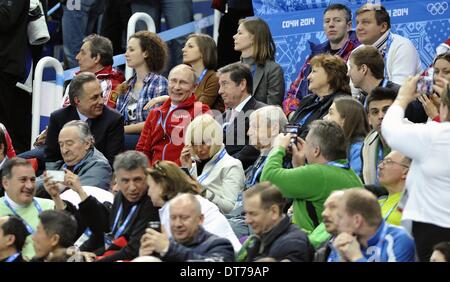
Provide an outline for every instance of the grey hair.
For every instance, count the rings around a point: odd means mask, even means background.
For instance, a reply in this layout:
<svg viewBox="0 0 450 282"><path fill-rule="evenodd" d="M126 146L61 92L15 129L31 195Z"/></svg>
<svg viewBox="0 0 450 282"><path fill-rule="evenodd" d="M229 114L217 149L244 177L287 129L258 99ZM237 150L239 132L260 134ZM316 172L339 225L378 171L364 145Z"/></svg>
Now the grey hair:
<svg viewBox="0 0 450 282"><path fill-rule="evenodd" d="M103 66L113 65L113 47L112 43L108 38L101 36L97 34L91 34L83 39L83 43L89 42L90 48L90 50L92 58L96 57L98 54L100 57L100 59L99 63Z"/></svg>
<svg viewBox="0 0 450 282"><path fill-rule="evenodd" d="M86 83L97 80L95 74L87 72L82 72L74 77L71 82L69 86L69 91L68 91L70 103L71 105L75 106L75 97L81 98L84 94L84 90L83 87Z"/></svg>
<svg viewBox="0 0 450 282"><path fill-rule="evenodd" d="M114 170L115 171L122 169L126 171L130 171L141 168L142 168L145 172L148 167L148 160L146 155L141 152L131 150L124 152L116 156L113 164Z"/></svg>
<svg viewBox="0 0 450 282"><path fill-rule="evenodd" d="M94 137L91 132L89 126L86 121L77 120L73 120L68 122L63 126L63 129L69 127L74 127L78 129L79 136L82 141L86 143L90 143L90 149L94 148L95 141Z"/></svg>
<svg viewBox="0 0 450 282"><path fill-rule="evenodd" d="M279 106L270 105L258 109L251 113L250 117L250 121L251 120L258 117L260 119L264 121L265 121L268 126L268 127L272 127L273 124L278 124L279 126L279 131L281 132L283 131L285 126L288 122L288 121L283 111Z"/></svg>

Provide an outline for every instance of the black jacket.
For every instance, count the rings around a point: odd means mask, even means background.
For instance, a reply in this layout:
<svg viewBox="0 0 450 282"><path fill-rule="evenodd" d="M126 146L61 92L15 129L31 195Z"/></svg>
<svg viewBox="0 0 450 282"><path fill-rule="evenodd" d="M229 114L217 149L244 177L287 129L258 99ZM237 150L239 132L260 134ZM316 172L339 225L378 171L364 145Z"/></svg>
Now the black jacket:
<svg viewBox="0 0 450 282"><path fill-rule="evenodd" d="M123 222L131 210L133 204L127 201L120 191L115 195L113 204L111 208L101 203L94 198L90 196L84 201L79 204L79 211L81 219L88 228L92 231L92 236L79 248L84 251L94 251L98 255L103 255L106 251L114 249L114 245L107 249L104 246L104 234L111 232L116 232ZM120 236L124 236L128 243L125 247L117 250L114 254L104 257L101 261L131 260L139 255L140 240L145 231L146 226L149 221L160 221L159 216L158 209L154 207L146 192L138 203L138 207ZM123 205L123 211L116 228L111 230L116 216L121 205Z"/></svg>
<svg viewBox="0 0 450 282"><path fill-rule="evenodd" d="M251 245L247 251L248 255L246 261L251 262L263 258L270 257L278 261L286 259L293 262L311 262L314 254L314 249L310 243L306 234L295 225L291 223L289 216L285 216L282 220L268 232L261 236L260 240Z"/></svg>
<svg viewBox="0 0 450 282"><path fill-rule="evenodd" d="M183 245L176 242L171 237L169 248L167 252L162 258L163 261L177 262L196 261L222 261L229 262L234 261L234 250L232 245L227 239L219 237L204 230L201 226L198 232L191 242Z"/></svg>
<svg viewBox="0 0 450 282"><path fill-rule="evenodd" d="M30 1L28 0L0 0L0 73L7 73L17 77L18 80L25 80L25 65L26 52L28 44L27 39L28 14Z"/></svg>
<svg viewBox="0 0 450 282"><path fill-rule="evenodd" d="M306 117L307 117L301 127L298 135L304 139L309 131L308 126L312 121L322 119L327 113L332 104L334 99L339 96L344 95L350 95L342 92L335 92L335 93L325 96L320 101L318 95L309 95L303 98L298 109L294 113L292 117L289 121L289 124L298 124Z"/></svg>
<svg viewBox="0 0 450 282"><path fill-rule="evenodd" d="M102 115L92 121L90 129L95 139L95 146L107 159L111 166L113 165L114 157L122 151L124 146L124 129L123 116L104 105ZM58 142L59 133L62 128L67 122L80 119L76 107L69 105L71 106L54 111L50 116L46 140L45 157L47 162L54 162L62 159Z"/></svg>
<svg viewBox="0 0 450 282"><path fill-rule="evenodd" d="M259 155L259 151L249 144L249 138L247 134L249 127L249 115L248 111L254 111L267 105L251 97L245 105L240 113L234 118L233 122L224 129L224 143L228 154L238 159L242 162L244 170L254 163ZM226 123L230 117L230 111L226 111L223 115L223 119Z"/></svg>

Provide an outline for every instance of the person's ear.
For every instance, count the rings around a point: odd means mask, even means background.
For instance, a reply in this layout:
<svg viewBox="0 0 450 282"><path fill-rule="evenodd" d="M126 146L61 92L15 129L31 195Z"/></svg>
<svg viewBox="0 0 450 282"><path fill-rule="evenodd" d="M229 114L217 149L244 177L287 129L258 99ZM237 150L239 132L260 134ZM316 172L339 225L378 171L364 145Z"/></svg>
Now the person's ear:
<svg viewBox="0 0 450 282"><path fill-rule="evenodd" d="M2 185L5 191L6 191L8 190L9 182L8 178L6 176L2 176Z"/></svg>
<svg viewBox="0 0 450 282"><path fill-rule="evenodd" d="M50 236L50 242L52 247L57 247L59 245L60 241L60 235L58 234L54 234Z"/></svg>
<svg viewBox="0 0 450 282"><path fill-rule="evenodd" d="M75 96L74 99L74 104L77 105L80 103L80 100L78 96Z"/></svg>
<svg viewBox="0 0 450 282"><path fill-rule="evenodd" d="M272 220L275 220L279 218L281 213L280 209L278 208L280 207L274 204L270 207L271 216Z"/></svg>
<svg viewBox="0 0 450 282"><path fill-rule="evenodd" d="M388 26L387 22L383 22L381 25L381 32L384 33L388 30Z"/></svg>
<svg viewBox="0 0 450 282"><path fill-rule="evenodd" d="M204 221L204 215L202 214L200 214L199 219L200 225L202 225Z"/></svg>
<svg viewBox="0 0 450 282"><path fill-rule="evenodd" d="M320 156L321 155L321 151L320 147L316 145L314 149L314 157L316 157L316 158Z"/></svg>
<svg viewBox="0 0 450 282"><path fill-rule="evenodd" d="M6 237L6 246L11 247L9 246L13 246L13 243L14 245L16 238L15 239L15 235L12 234L8 234L4 237Z"/></svg>
<svg viewBox="0 0 450 282"><path fill-rule="evenodd" d="M244 79L243 78L239 84L239 88L241 91L242 92L248 92L246 91L247 87L247 81Z"/></svg>
<svg viewBox="0 0 450 282"><path fill-rule="evenodd" d="M100 54L96 54L98 55L94 58L94 61L96 64L100 64L101 58Z"/></svg>

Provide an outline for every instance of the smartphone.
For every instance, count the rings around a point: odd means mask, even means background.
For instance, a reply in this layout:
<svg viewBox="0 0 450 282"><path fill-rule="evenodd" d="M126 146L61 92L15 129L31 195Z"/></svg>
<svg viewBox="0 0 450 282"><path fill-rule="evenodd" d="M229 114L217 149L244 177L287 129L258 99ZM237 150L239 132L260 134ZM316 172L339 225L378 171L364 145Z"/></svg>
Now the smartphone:
<svg viewBox="0 0 450 282"><path fill-rule="evenodd" d="M161 223L158 221L150 221L149 223L148 221L147 228L150 228L156 230L154 231L161 232Z"/></svg>
<svg viewBox="0 0 450 282"><path fill-rule="evenodd" d="M64 178L65 174L64 171L54 170L47 170L46 173L46 175L52 177L51 180L57 182L64 182Z"/></svg>
<svg viewBox="0 0 450 282"><path fill-rule="evenodd" d="M425 94L428 96L430 96L433 92L433 87L432 89L433 83L433 82L432 78L428 77L422 76L417 83L417 86L416 91L421 94Z"/></svg>
<svg viewBox="0 0 450 282"><path fill-rule="evenodd" d="M293 135L291 138L290 142L290 146L297 143L297 137L299 134L299 133L301 126L297 125L287 124L284 129L284 133L287 134L289 133Z"/></svg>

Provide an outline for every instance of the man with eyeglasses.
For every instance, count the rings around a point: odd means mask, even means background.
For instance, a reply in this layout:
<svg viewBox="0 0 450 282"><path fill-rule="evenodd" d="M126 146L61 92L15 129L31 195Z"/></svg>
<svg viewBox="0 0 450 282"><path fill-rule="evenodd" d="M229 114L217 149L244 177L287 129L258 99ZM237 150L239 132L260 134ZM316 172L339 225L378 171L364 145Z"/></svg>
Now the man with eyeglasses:
<svg viewBox="0 0 450 282"><path fill-rule="evenodd" d="M405 189L405 183L411 161L412 160L397 151L391 151L380 163L378 166L378 179L380 184L387 189L389 195L378 198L381 208L383 219L388 223L399 226L401 222L402 213L398 208L399 203Z"/></svg>
<svg viewBox="0 0 450 282"><path fill-rule="evenodd" d="M366 137L363 144L361 156L363 165L362 170L363 182L367 185L378 185L378 172L377 167L380 162L390 153L390 149L381 134L381 125L385 114L396 98L396 92L393 90L381 87L375 87L367 98L366 103L366 110L368 117L368 121L372 128L372 130Z"/></svg>
<svg viewBox="0 0 450 282"><path fill-rule="evenodd" d="M142 153L134 151L127 151L116 156L114 166L116 181L119 191L115 196L114 201L111 208L108 204L101 203L92 196L88 196L81 186L79 178L74 174L70 174L66 182L70 188L77 192L81 199L79 206L80 217L88 228L83 235L90 238L81 245L80 250L95 253L84 253L87 261L98 259L99 261L110 262L120 260L131 260L138 256L138 252L140 244L140 239L145 232L146 225L150 221L159 221L159 216L158 211L153 205L150 199L147 195L148 188L146 170L148 166L148 161L146 156Z"/></svg>

